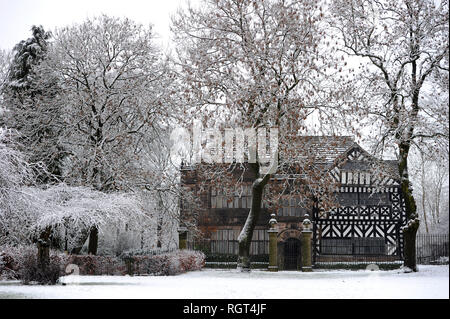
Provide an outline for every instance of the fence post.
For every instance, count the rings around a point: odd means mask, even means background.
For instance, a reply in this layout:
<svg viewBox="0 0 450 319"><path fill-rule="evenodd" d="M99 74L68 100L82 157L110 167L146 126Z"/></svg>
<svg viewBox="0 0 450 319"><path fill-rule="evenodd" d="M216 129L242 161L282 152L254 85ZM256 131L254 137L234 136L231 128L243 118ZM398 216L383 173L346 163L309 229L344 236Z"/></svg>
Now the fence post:
<svg viewBox="0 0 450 319"><path fill-rule="evenodd" d="M187 228L183 227L181 227L178 229L179 239L179 248L180 250L187 249Z"/></svg>
<svg viewBox="0 0 450 319"><path fill-rule="evenodd" d="M129 257L125 259L126 266L127 270L127 274L130 276L133 276L134 274L134 260L132 256L129 256Z"/></svg>
<svg viewBox="0 0 450 319"><path fill-rule="evenodd" d="M302 264L302 268L301 268L303 272L310 272L312 271L311 240L312 237L311 222L308 217L310 216L306 214L305 213L305 218L303 221L303 228L301 238L301 244Z"/></svg>
<svg viewBox="0 0 450 319"><path fill-rule="evenodd" d="M269 222L270 228L268 231L269 235L269 263L268 270L273 272L277 272L278 271L277 258L277 236L278 230L274 227L277 223L276 219L275 218L275 214L271 214L271 218Z"/></svg>

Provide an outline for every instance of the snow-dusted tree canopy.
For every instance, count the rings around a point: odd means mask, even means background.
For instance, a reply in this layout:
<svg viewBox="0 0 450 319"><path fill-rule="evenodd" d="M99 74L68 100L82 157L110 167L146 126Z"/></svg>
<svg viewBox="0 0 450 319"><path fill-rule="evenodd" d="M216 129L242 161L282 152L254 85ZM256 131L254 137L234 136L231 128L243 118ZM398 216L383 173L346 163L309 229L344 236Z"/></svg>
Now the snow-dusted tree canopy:
<svg viewBox="0 0 450 319"><path fill-rule="evenodd" d="M35 65L39 64L45 57L48 46L48 41L51 37L51 33L44 30L43 26L33 26L31 30L32 32L32 37L26 40L19 42L14 48L15 54L9 70L8 79L8 87L15 91L28 90L34 81L34 77L35 75L33 69Z"/></svg>
<svg viewBox="0 0 450 319"><path fill-rule="evenodd" d="M11 129L11 143L16 140L22 143L7 148L2 146L2 156L8 159L2 162L5 180L16 188L5 186L9 196L20 194L8 201L9 215L1 214L7 239L12 242L31 241L39 237L39 232L50 227L54 236L67 248L80 248L94 226L102 235L115 227L119 232L126 228L142 234L156 230L156 223L168 223L177 218L177 191L176 174L167 158L170 106L167 91L171 88L171 72L160 51L154 43L151 27L145 27L130 20L99 16L79 24L56 30L52 36L41 27L33 27L33 37L15 46L13 59L2 53L2 83L5 115L1 123ZM18 205L19 200L23 200L25 206ZM30 182L20 181L26 176ZM21 225L28 225L20 231Z"/></svg>
<svg viewBox="0 0 450 319"><path fill-rule="evenodd" d="M64 179L70 183L80 185L84 184L93 185L100 190L122 189L130 186L129 181L147 173L139 168L145 144L157 138L158 130L169 109L163 102L167 88L168 74L160 53L153 43L153 35L151 30L124 18L124 20L103 16L71 27L65 28L57 31L46 61L41 64L39 70L43 74L58 78L60 91L50 103L58 105L63 114L61 121L62 129L60 142L68 154L65 161Z"/></svg>
<svg viewBox="0 0 450 319"><path fill-rule="evenodd" d="M374 138L375 151L382 152L385 147L395 147L402 142L409 143L414 140L414 144L423 148L430 147L444 149L448 153L449 130L448 125L448 57L449 53L448 32L448 1L443 1L346 1L333 1L330 28L337 32L337 36L341 41L341 50L347 54L348 58L360 63L360 69L354 73L352 90L348 96L352 108L351 112L356 115L363 121L360 125L370 128Z"/></svg>
<svg viewBox="0 0 450 319"><path fill-rule="evenodd" d="M51 34L40 27L33 26L31 38L22 41L14 47L11 58L4 65L7 70L5 81L2 87L3 109L3 117L0 121L0 125L4 125L16 132L16 138L20 143L20 150L28 157L30 162L42 162L45 166L38 176L39 180L44 183L55 178L60 178L61 172L61 161L64 155L63 150L59 142L59 135L62 129L58 125L61 115L61 109L51 102L57 90L57 78L44 76L37 69L41 62L46 58Z"/></svg>
<svg viewBox="0 0 450 319"><path fill-rule="evenodd" d="M321 67L328 63L320 53L318 45L323 35L323 31L320 27L320 21L323 14L320 4L304 1L252 1L246 2L221 0L222 1L206 1L197 9L191 8L175 17L172 29L177 47L177 61L182 69L183 82L188 86L184 89L186 102L190 101L195 110L201 109L203 123L226 122L235 125L256 126L260 125L275 126L280 125L283 130L296 129L284 127L292 122L296 123L308 114L310 110L318 107L315 99L320 78ZM218 111L221 116L214 116Z"/></svg>

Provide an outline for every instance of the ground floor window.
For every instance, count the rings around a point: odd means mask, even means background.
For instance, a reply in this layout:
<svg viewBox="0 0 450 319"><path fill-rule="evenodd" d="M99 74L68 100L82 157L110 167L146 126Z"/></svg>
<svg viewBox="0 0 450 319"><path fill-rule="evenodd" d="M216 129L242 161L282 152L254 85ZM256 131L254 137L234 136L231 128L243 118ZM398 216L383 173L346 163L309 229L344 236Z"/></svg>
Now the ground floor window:
<svg viewBox="0 0 450 319"><path fill-rule="evenodd" d="M326 255L386 255L387 252L385 240L384 238L376 237L370 238L322 238L320 241L320 250L321 254Z"/></svg>
<svg viewBox="0 0 450 319"><path fill-rule="evenodd" d="M238 254L238 237L241 231L237 229L219 229L212 234L211 240L209 240L210 249L211 253L218 254ZM257 255L268 254L268 240L269 242L268 234L266 229L258 229L254 230L250 248L250 255Z"/></svg>

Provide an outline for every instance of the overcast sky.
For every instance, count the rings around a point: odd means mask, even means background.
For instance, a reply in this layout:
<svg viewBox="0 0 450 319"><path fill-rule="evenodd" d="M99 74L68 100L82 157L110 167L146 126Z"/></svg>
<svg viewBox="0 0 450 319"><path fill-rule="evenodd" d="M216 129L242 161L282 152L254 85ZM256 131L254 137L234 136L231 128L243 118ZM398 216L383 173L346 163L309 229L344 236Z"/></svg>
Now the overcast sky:
<svg viewBox="0 0 450 319"><path fill-rule="evenodd" d="M43 25L44 29L48 30L52 30L56 27L60 27L83 21L87 18L104 13L112 16L123 17L125 16L138 22L145 24L152 23L155 31L160 35L164 44L168 44L169 32L170 15L176 12L177 8L181 5L187 3L187 0L79 0L75 1L71 0L0 0L0 49L12 49L16 43L31 36L30 30L32 25Z"/></svg>

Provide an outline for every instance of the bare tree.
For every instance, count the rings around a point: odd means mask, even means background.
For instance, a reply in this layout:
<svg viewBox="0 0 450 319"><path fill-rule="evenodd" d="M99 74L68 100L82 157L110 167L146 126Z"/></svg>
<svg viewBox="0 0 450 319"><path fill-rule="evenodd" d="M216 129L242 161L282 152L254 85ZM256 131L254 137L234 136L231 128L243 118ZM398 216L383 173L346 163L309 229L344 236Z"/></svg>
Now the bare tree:
<svg viewBox="0 0 450 319"><path fill-rule="evenodd" d="M306 118L312 113L325 105L324 96L319 94L324 72L333 59L325 59L319 45L325 34L321 26L322 11L319 4L308 1L254 1L219 0L215 1L204 1L196 8L189 8L175 17L172 28L177 48L177 60L183 85L181 91L187 105L186 118L197 118L204 127L232 128L276 128L280 132L272 141L272 159L278 159L267 164L265 141L259 144L263 150L257 154L254 161L247 156L244 165L235 159L222 165L202 163L197 180L212 182L220 188L236 191L246 182L244 175L250 178L252 200L250 212L239 236L239 254L238 267L245 271L250 268L249 252L253 231L260 214L263 201L269 191L266 187L275 171L282 172L283 164L296 162L310 184L325 184L327 175L313 174L312 169L307 173L311 157L304 158L302 163L298 162L300 145L293 147L297 133L306 127ZM297 185L298 190L303 182L292 183L285 180L284 186L273 187L285 189ZM256 150L256 145L250 142L246 151ZM268 133L261 136L261 141L270 140ZM200 197L205 190L203 185L198 193ZM215 147L215 155L220 147ZM277 161L278 167L272 166ZM309 187L310 196L313 188Z"/></svg>
<svg viewBox="0 0 450 319"><path fill-rule="evenodd" d="M333 2L331 9L332 17L331 27L338 31L342 45L342 50L349 56L362 59L359 72L355 72L353 83L347 85L352 88L347 97L351 105L351 112L359 116L360 121L373 129L369 133L377 140L373 151L380 153L391 145L399 161L398 168L408 221L403 230L405 242L405 265L416 272L415 247L415 238L419 224L416 202L412 193L408 164L410 151L414 147L424 147L428 145L431 149L440 148L448 150L448 99L432 100L435 88L445 90L442 80L448 77L448 56L449 52L448 35L448 1L413 0L395 1L338 0ZM441 120L446 113L447 119Z"/></svg>

